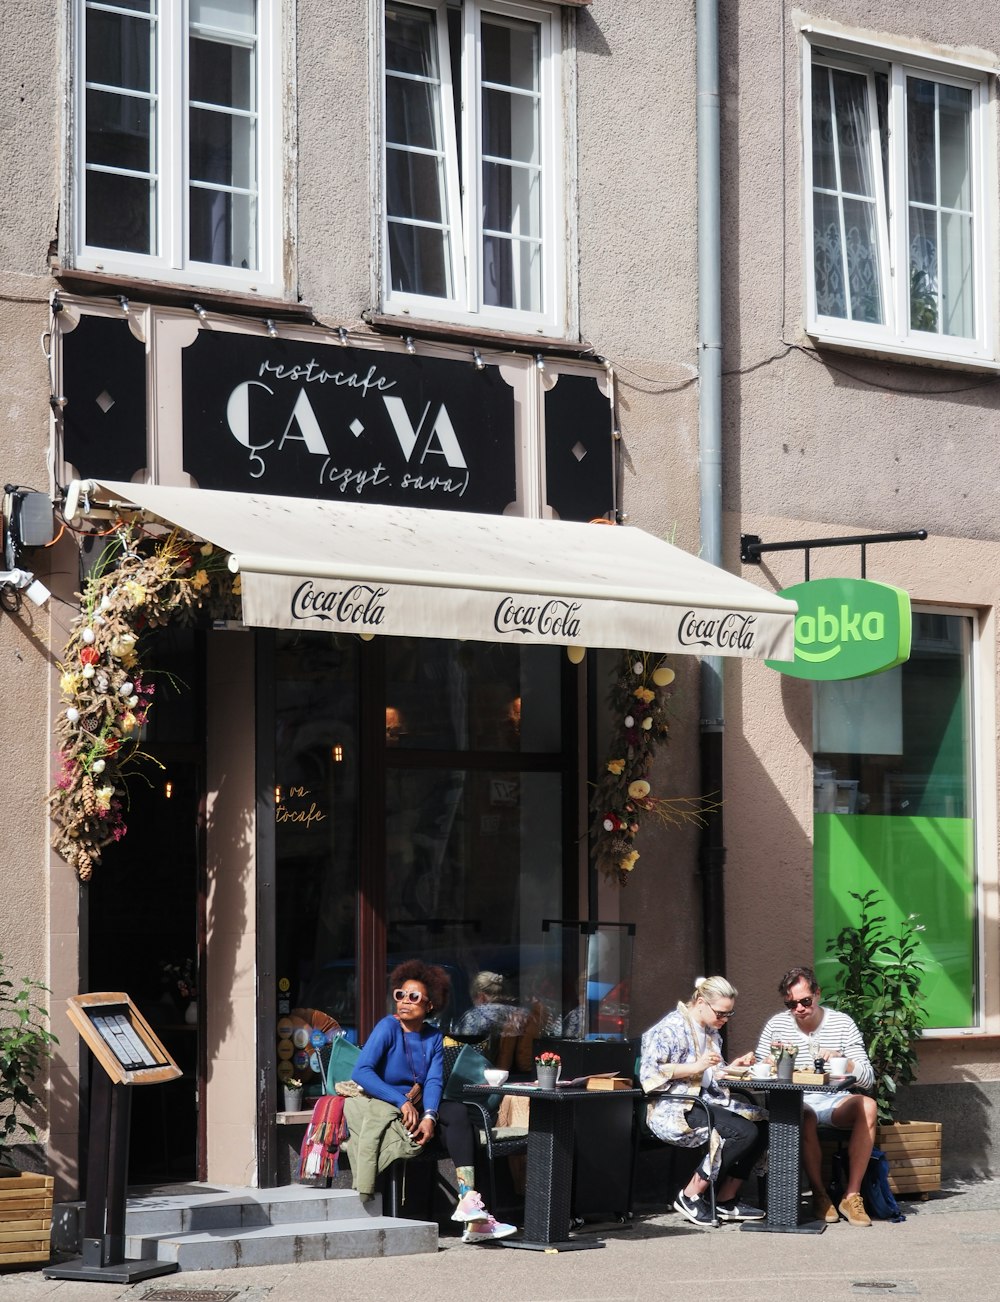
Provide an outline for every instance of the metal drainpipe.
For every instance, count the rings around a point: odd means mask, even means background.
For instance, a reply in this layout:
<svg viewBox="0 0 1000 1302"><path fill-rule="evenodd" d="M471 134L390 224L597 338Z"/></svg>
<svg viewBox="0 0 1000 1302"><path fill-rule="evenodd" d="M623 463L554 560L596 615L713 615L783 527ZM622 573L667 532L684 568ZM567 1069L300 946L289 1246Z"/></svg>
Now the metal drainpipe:
<svg viewBox="0 0 1000 1302"><path fill-rule="evenodd" d="M715 566L722 563L722 407L721 218L719 44L718 0L696 0L696 37L699 349L700 374L699 445L701 556ZM699 859L702 896L703 958L706 974L724 973L726 960L724 891L723 756L724 714L722 657L703 657L700 668L700 756L701 792L720 804L702 829Z"/></svg>

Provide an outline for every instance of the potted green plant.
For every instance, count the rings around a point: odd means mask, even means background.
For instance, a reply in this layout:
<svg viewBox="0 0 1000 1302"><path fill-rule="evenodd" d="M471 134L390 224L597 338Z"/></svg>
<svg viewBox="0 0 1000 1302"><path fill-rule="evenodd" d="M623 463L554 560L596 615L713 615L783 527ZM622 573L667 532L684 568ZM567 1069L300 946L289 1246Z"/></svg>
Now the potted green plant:
<svg viewBox="0 0 1000 1302"><path fill-rule="evenodd" d="M928 1016L920 996L923 968L918 956L919 934L924 929L912 914L903 920L896 934L889 932L878 892L871 890L864 893L849 892L859 907L858 922L845 926L825 947L838 963L830 1005L851 1016L859 1028L875 1072L875 1092L879 1118L878 1145L885 1150L890 1162L890 1179L895 1192L924 1192L940 1187L940 1123L893 1121L897 1089L914 1081L918 1059L915 1046Z"/></svg>
<svg viewBox="0 0 1000 1302"><path fill-rule="evenodd" d="M37 1140L37 1131L21 1113L39 1102L33 1088L56 1039L47 1026L48 1011L38 1000L47 988L39 982L23 977L17 987L7 976L3 958L0 954L0 1217L3 1221L6 1242L0 1244L0 1266L48 1260L53 1177L21 1172L13 1165L8 1147L18 1127L33 1142Z"/></svg>

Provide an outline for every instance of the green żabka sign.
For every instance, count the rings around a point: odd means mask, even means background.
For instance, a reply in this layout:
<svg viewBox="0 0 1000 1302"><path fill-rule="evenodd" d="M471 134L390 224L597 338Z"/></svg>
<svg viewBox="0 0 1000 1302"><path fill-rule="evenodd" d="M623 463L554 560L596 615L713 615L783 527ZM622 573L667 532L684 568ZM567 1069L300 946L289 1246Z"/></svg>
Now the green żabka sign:
<svg viewBox="0 0 1000 1302"><path fill-rule="evenodd" d="M893 668L909 659L912 627L909 593L897 587L861 579L831 578L800 583L782 591L779 595L796 601L799 609L795 622L795 649L793 661L766 660L766 665L786 675L817 681L831 681L865 677Z"/></svg>

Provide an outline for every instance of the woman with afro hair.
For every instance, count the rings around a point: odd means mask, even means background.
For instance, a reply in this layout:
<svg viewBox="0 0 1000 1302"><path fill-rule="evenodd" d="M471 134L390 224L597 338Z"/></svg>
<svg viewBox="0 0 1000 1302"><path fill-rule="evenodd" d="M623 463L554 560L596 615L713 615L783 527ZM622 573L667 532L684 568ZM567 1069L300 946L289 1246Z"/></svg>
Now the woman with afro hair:
<svg viewBox="0 0 1000 1302"><path fill-rule="evenodd" d="M469 1110L460 1102L443 1099L443 1041L441 1031L426 1021L432 1012L446 1005L450 991L450 979L444 970L413 958L395 967L388 981L396 1011L378 1021L359 1055L351 1077L369 1096L398 1107L403 1125L419 1146L427 1143L439 1127L441 1140L455 1166L459 1185L459 1201L451 1219L465 1223L464 1242L491 1242L517 1232L515 1226L498 1222L485 1208L474 1186L475 1135Z"/></svg>

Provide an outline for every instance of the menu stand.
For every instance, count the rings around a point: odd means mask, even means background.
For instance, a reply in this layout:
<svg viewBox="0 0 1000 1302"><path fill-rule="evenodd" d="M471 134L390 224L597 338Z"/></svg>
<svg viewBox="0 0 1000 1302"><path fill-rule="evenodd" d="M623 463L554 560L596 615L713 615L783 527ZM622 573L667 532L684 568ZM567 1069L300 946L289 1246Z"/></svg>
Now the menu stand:
<svg viewBox="0 0 1000 1302"><path fill-rule="evenodd" d="M87 1186L81 1256L61 1264L43 1268L42 1277L128 1284L178 1270L179 1262L125 1259L125 1220L132 1085L161 1083L179 1078L183 1074L126 993L81 994L68 1000L68 1015L96 1059L99 1070L94 1070L90 1117Z"/></svg>

